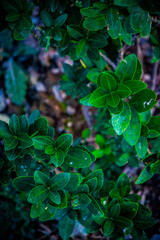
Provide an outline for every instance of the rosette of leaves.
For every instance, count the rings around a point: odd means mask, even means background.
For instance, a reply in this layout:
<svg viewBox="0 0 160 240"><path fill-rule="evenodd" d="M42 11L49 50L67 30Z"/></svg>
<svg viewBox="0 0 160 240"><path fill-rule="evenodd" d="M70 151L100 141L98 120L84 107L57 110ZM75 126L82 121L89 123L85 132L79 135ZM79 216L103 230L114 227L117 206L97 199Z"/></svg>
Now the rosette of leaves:
<svg viewBox="0 0 160 240"><path fill-rule="evenodd" d="M31 18L32 13L34 8L34 4L33 3L26 0L13 0L15 1L6 0L8 1L2 0L1 5L2 3L2 7L9 13L6 16L6 20L8 23L8 25L13 32L14 38L17 40L23 40L30 34L32 29L33 29L34 25Z"/></svg>
<svg viewBox="0 0 160 240"><path fill-rule="evenodd" d="M128 56L122 61L121 61L116 69L115 73L111 72L102 72L97 79L97 83L98 87L93 93L88 95L79 101L83 104L91 106L99 107L97 108L107 107L111 114L111 120L113 128L118 135L123 135L125 139L131 146L135 146L135 148L140 158L144 157L147 151L148 146L147 137L150 137L149 133L150 131L148 126L150 126L153 124L147 125L148 117L150 120L150 115L148 115L148 111L156 104L156 93L150 89L146 89L147 85L140 80L142 72L142 67L140 62L135 55L133 54ZM129 104L122 99L129 98L127 97L132 96L130 100L129 99ZM154 127L154 131L152 129L151 134L153 132L159 136L159 134L155 129L157 127Z"/></svg>
<svg viewBox="0 0 160 240"><path fill-rule="evenodd" d="M46 48L46 51L48 51L49 47L54 45L54 41L59 42L61 42L65 34L65 30L62 27L66 21L68 16L67 14L63 14L55 18L52 17L53 15L49 13L49 12L44 9L40 12L40 14L42 21L45 26L46 27L41 27L41 34L42 32L40 39L40 46Z"/></svg>
<svg viewBox="0 0 160 240"><path fill-rule="evenodd" d="M125 173L121 174L116 183L112 181L106 182L101 190L101 197L106 196L104 195L109 195L108 199L103 197L102 202L104 206L104 216L93 216L93 219L100 225L101 225L105 236L110 239L120 237L120 235L123 239L126 235L130 234L135 239L139 239L144 236L148 239L144 231L143 230L155 224L155 220L151 217L151 213L149 209L139 203L141 197L136 194L130 194L131 189L131 185L129 179ZM125 231L122 230L125 229Z"/></svg>
<svg viewBox="0 0 160 240"><path fill-rule="evenodd" d="M86 85L90 82L86 79L88 71L87 69L83 69L81 65L73 64L75 65L71 66L69 65L64 63L63 66L65 75L63 76L63 80L60 80L59 82L60 86L60 90L66 91L65 92L66 94L73 97L74 100L77 97L83 97L88 94L90 93L90 88Z"/></svg>

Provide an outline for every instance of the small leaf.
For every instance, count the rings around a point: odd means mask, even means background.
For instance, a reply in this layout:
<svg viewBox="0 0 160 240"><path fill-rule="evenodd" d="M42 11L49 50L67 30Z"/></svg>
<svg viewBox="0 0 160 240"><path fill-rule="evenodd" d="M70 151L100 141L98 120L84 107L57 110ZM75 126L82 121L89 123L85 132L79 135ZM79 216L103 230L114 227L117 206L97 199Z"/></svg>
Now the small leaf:
<svg viewBox="0 0 160 240"><path fill-rule="evenodd" d="M109 106L115 108L113 107L117 107L120 102L120 98L118 94L115 92L111 93L111 94L107 96L106 102Z"/></svg>
<svg viewBox="0 0 160 240"><path fill-rule="evenodd" d="M71 134L63 134L57 138L56 143L56 147L57 149L61 149L62 151L67 152L71 146L72 142L73 142L73 138Z"/></svg>
<svg viewBox="0 0 160 240"><path fill-rule="evenodd" d="M57 190L63 189L68 183L70 178L70 174L68 173L60 173L56 175L50 179L48 185L49 185L51 189L56 191Z"/></svg>
<svg viewBox="0 0 160 240"><path fill-rule="evenodd" d="M84 37L83 33L83 29L80 27L76 25L69 25L67 26L67 30L69 34L69 35L75 39L78 39Z"/></svg>
<svg viewBox="0 0 160 240"><path fill-rule="evenodd" d="M124 103L124 108L122 112L123 113L117 114L112 114L112 122L113 128L118 135L124 134L123 133L127 128L131 119L131 110L129 106L125 101Z"/></svg>
<svg viewBox="0 0 160 240"><path fill-rule="evenodd" d="M39 217L40 221L46 221L53 217L55 214L57 210L53 206L48 203L45 207L43 212L40 214L40 219Z"/></svg>
<svg viewBox="0 0 160 240"><path fill-rule="evenodd" d="M44 172L39 171L35 171L34 174L34 180L37 185L43 184L41 185L46 185L49 179L48 176L43 173Z"/></svg>
<svg viewBox="0 0 160 240"><path fill-rule="evenodd" d="M83 23L83 27L91 31L96 31L101 30L106 26L105 17L103 15L99 15L99 16L92 17L88 17Z"/></svg>
<svg viewBox="0 0 160 240"><path fill-rule="evenodd" d="M64 190L71 191L73 191L77 189L81 181L80 180L80 175L77 173L70 173L70 177L69 181L65 187L64 186Z"/></svg>
<svg viewBox="0 0 160 240"><path fill-rule="evenodd" d="M117 39L119 36L121 29L121 23L119 19L118 10L116 8L112 7L108 9L107 8L106 15L106 21L108 25L109 31L108 29L108 34L110 35L112 39Z"/></svg>
<svg viewBox="0 0 160 240"><path fill-rule="evenodd" d="M27 133L20 133L18 137L19 142L20 142L19 146L24 149L27 148L31 147L33 144L33 142L31 138L29 137Z"/></svg>
<svg viewBox="0 0 160 240"><path fill-rule="evenodd" d="M4 147L5 151L9 151L15 148L16 148L17 144L18 146L19 140L18 139L12 136L11 137L4 140Z"/></svg>
<svg viewBox="0 0 160 240"><path fill-rule="evenodd" d="M73 146L75 147L70 148L69 152L66 154L65 163L66 164L71 167L78 168L82 168L89 167L92 163L92 159L90 155L86 149L82 147L78 146Z"/></svg>
<svg viewBox="0 0 160 240"><path fill-rule="evenodd" d="M131 92L129 88L123 84L118 84L117 89L115 92L117 94L122 98L126 98L131 95Z"/></svg>
<svg viewBox="0 0 160 240"><path fill-rule="evenodd" d="M20 124L19 119L16 114L14 114L10 117L9 124L9 128L12 134L17 136L20 132Z"/></svg>
<svg viewBox="0 0 160 240"><path fill-rule="evenodd" d="M113 205L110 210L110 216L113 218L118 217L120 213L121 207L120 209L120 204L118 203L114 205Z"/></svg>
<svg viewBox="0 0 160 240"><path fill-rule="evenodd" d="M150 179L151 179L154 174L150 172L150 167L148 164L142 171L138 178L137 177L136 184L142 184L149 180Z"/></svg>
<svg viewBox="0 0 160 240"><path fill-rule="evenodd" d="M59 222L59 233L63 240L68 240L68 239L72 233L75 225L75 221L70 218L66 215L62 217Z"/></svg>
<svg viewBox="0 0 160 240"><path fill-rule="evenodd" d="M132 202L125 202L121 204L120 207L121 207L121 211L120 215L130 219L133 219L136 215L138 211L139 204Z"/></svg>
<svg viewBox="0 0 160 240"><path fill-rule="evenodd" d="M22 132L27 133L28 131L28 121L26 116L25 115L21 115L19 119L20 123L20 130L21 134Z"/></svg>
<svg viewBox="0 0 160 240"><path fill-rule="evenodd" d="M64 162L65 158L65 153L60 149L56 151L55 154L50 156L50 159L53 164L57 167L61 166Z"/></svg>
<svg viewBox="0 0 160 240"><path fill-rule="evenodd" d="M45 10L42 10L40 13L41 18L43 23L44 23L45 26L50 27L53 25L53 19L51 15Z"/></svg>
<svg viewBox="0 0 160 240"><path fill-rule="evenodd" d="M131 109L131 119L129 124L127 128L123 134L123 136L128 143L132 146L134 146L137 142L140 136L141 130L141 125L139 116L137 112L133 109Z"/></svg>
<svg viewBox="0 0 160 240"><path fill-rule="evenodd" d="M101 73L100 77L99 75L99 80L98 80L101 87L102 87L106 90L110 92L112 92L114 89L115 91L115 89L117 85L116 79L111 75L108 73Z"/></svg>
<svg viewBox="0 0 160 240"><path fill-rule="evenodd" d="M39 110L34 110L30 115L28 119L28 121L29 125L33 124L35 121L36 120L41 117Z"/></svg>
<svg viewBox="0 0 160 240"><path fill-rule="evenodd" d="M33 188L32 189L29 194L28 198L28 202L33 203L39 203L44 201L48 196L49 192L48 188L44 185L39 185Z"/></svg>
<svg viewBox="0 0 160 240"><path fill-rule="evenodd" d="M43 150L49 145L54 145L54 141L48 136L36 136L32 138L34 147L35 148L39 150Z"/></svg>
<svg viewBox="0 0 160 240"><path fill-rule="evenodd" d="M139 157L142 158L144 158L146 154L148 148L148 144L147 139L146 137L141 136L135 146L135 148Z"/></svg>
<svg viewBox="0 0 160 240"><path fill-rule="evenodd" d="M54 203L58 204L58 206L61 202L61 198L60 194L56 191L50 191L49 196L50 200Z"/></svg>
<svg viewBox="0 0 160 240"><path fill-rule="evenodd" d="M86 39L80 39L76 47L76 54L78 59L83 57L87 51L88 49L88 45Z"/></svg>
<svg viewBox="0 0 160 240"><path fill-rule="evenodd" d="M124 229L125 228L131 227L133 225L132 221L127 218L120 216L115 219L114 220L115 224L120 228Z"/></svg>
<svg viewBox="0 0 160 240"><path fill-rule="evenodd" d="M118 179L117 181L117 185L116 185L118 189L119 187L121 194L122 197L128 196L131 190L131 184L129 179L127 175L128 174L122 173Z"/></svg>
<svg viewBox="0 0 160 240"><path fill-rule="evenodd" d="M114 222L111 220L106 220L106 221L103 227L103 232L106 237L108 237L113 233L115 226Z"/></svg>
<svg viewBox="0 0 160 240"><path fill-rule="evenodd" d="M35 185L34 180L32 176L21 176L16 178L12 181L14 182L12 183L15 188L20 191L25 192L26 190L26 192L30 191L34 186L35 188Z"/></svg>
<svg viewBox="0 0 160 240"><path fill-rule="evenodd" d="M69 14L63 14L59 16L54 20L54 27L60 27L66 22L68 15Z"/></svg>
<svg viewBox="0 0 160 240"><path fill-rule="evenodd" d="M106 98L108 94L106 93L107 92L102 89L104 88L100 88L100 87L96 89L91 95L89 99L89 103L91 103L94 107L101 108L105 106L106 104Z"/></svg>
<svg viewBox="0 0 160 240"><path fill-rule="evenodd" d="M125 81L124 84L126 86L132 91L132 94L134 94L146 88L147 86L147 84L143 82L138 80L139 81L135 80L128 80L130 81Z"/></svg>
<svg viewBox="0 0 160 240"><path fill-rule="evenodd" d="M31 218L35 218L39 217L42 212L43 212L45 208L45 204L43 203L40 203L32 205L30 214Z"/></svg>
<svg viewBox="0 0 160 240"><path fill-rule="evenodd" d="M3 121L0 120L0 138L5 138L3 139L7 138L6 139L11 137L11 135L9 131L9 127L7 123Z"/></svg>

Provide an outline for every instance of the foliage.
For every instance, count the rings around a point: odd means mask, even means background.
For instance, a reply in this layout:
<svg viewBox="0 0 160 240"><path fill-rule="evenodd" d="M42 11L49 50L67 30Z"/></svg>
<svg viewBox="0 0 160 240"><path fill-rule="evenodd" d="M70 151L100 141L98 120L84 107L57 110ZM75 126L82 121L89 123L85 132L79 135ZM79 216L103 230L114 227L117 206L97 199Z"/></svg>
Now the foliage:
<svg viewBox="0 0 160 240"><path fill-rule="evenodd" d="M31 207L30 217L34 219L39 218L40 222L59 218L59 234L65 240L72 234L76 221L80 223L91 233L102 229L104 236L110 239L125 239L125 235L129 234L136 240L148 238L143 230L155 224L149 209L140 203L140 196L131 193L131 184L127 175L121 172L121 167L128 163L131 167L138 167L141 160L145 167L137 179L136 184L141 184L147 181L156 173L160 173L159 150L155 143L160 138L159 116L151 116L151 110L157 103L157 96L155 92L148 88L147 84L141 81L142 71L142 65L134 53L120 60L117 67L112 61L117 59L119 49L123 58L121 49L124 45L133 45L137 37L144 37L149 35L154 48L152 63L156 62L160 59L159 48L160 44L155 31L154 24L151 30L151 23L155 22L155 16L160 13L160 4L155 1L132 0L111 0L97 1L90 0L74 1L51 0L44 1L12 0L1 0L1 22L0 26L1 34L0 45L2 49L2 56L5 62L2 66L6 89L8 95L13 103L23 106L28 80L19 55L31 56L37 53L34 49L25 48L13 42L12 33L14 40L23 40L31 33L39 39L39 45L47 51L51 47L57 48L60 56L69 55L73 62L73 66L63 64L65 74L60 82L61 89L74 98L78 98L80 103L87 106L98 108L96 122L92 129L85 129L82 133L82 138L74 142L71 134L65 133L54 139L55 132L53 127L49 127L47 119L41 116L37 109L28 118L24 115L18 116L13 113L8 124L0 120L0 138L2 138L6 157L0 159L1 184L7 184L13 178L13 186L24 195ZM35 7L38 7L38 15L41 20L40 27L33 23L32 14ZM87 145L87 140L94 131L97 148ZM148 148L148 142L153 142L153 150ZM111 56L111 62L107 59Z"/></svg>

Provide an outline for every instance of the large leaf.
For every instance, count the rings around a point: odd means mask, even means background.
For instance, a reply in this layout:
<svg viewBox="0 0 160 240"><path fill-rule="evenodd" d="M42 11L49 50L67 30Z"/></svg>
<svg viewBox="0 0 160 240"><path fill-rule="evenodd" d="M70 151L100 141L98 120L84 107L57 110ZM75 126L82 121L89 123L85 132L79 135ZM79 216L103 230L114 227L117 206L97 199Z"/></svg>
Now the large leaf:
<svg viewBox="0 0 160 240"><path fill-rule="evenodd" d="M3 121L0 120L0 138L10 138L11 136L10 132L9 131L9 127L7 123Z"/></svg>
<svg viewBox="0 0 160 240"><path fill-rule="evenodd" d="M28 198L28 202L33 203L39 203L44 201L48 196L49 192L48 188L44 185L39 185L33 188L32 189L29 194Z"/></svg>
<svg viewBox="0 0 160 240"><path fill-rule="evenodd" d="M131 119L129 124L127 128L123 134L123 136L128 143L132 146L134 146L137 142L140 136L141 130L141 125L139 116L137 112L133 109L131 109Z"/></svg>
<svg viewBox="0 0 160 240"><path fill-rule="evenodd" d="M117 182L117 188L121 189L120 190L120 193L122 197L128 196L131 190L131 186L130 181L127 175L128 174L122 173L118 179Z"/></svg>
<svg viewBox="0 0 160 240"><path fill-rule="evenodd" d="M76 47L76 54L78 59L83 57L85 53L86 53L88 49L88 45L86 39L80 39Z"/></svg>
<svg viewBox="0 0 160 240"><path fill-rule="evenodd" d="M69 238L73 231L75 225L75 221L67 216L68 215L66 215L62 217L59 222L59 233L63 240L67 240Z"/></svg>
<svg viewBox="0 0 160 240"><path fill-rule="evenodd" d="M151 179L154 174L150 172L150 166L149 165L144 168L139 176L136 181L136 184L142 184L149 180L150 179Z"/></svg>
<svg viewBox="0 0 160 240"><path fill-rule="evenodd" d="M99 16L92 17L88 17L83 23L83 27L91 31L97 31L103 29L105 26L106 25L105 18L103 15L99 15Z"/></svg>
<svg viewBox="0 0 160 240"><path fill-rule="evenodd" d="M131 7L137 5L139 5L137 4L141 1L139 0L114 0L114 4L120 6Z"/></svg>
<svg viewBox="0 0 160 240"><path fill-rule="evenodd" d="M82 168L89 167L92 163L92 159L90 155L86 149L82 147L78 146L73 146L75 147L72 147L66 155L65 162L68 166L76 168Z"/></svg>
<svg viewBox="0 0 160 240"><path fill-rule="evenodd" d="M132 94L134 94L146 88L147 86L147 84L141 81L137 80L132 80L124 82L124 85L128 87L132 92Z"/></svg>
<svg viewBox="0 0 160 240"><path fill-rule="evenodd" d="M63 134L57 138L56 143L57 149L61 149L62 151L67 152L69 149L73 141L73 138L71 134Z"/></svg>
<svg viewBox="0 0 160 240"><path fill-rule="evenodd" d="M106 237L109 237L112 233L114 231L115 225L113 221L111 220L106 220L106 221L103 227L103 232Z"/></svg>
<svg viewBox="0 0 160 240"><path fill-rule="evenodd" d="M116 79L113 77L115 76L113 76L108 73L102 73L99 77L98 81L101 87L102 87L106 90L110 92L111 92L116 89L117 83Z"/></svg>
<svg viewBox="0 0 160 240"><path fill-rule="evenodd" d="M91 95L89 99L89 103L91 104L95 107L100 108L105 106L106 104L106 98L108 94L103 88L97 88Z"/></svg>
<svg viewBox="0 0 160 240"><path fill-rule="evenodd" d="M119 114L112 114L112 122L113 128L118 135L120 135L124 133L128 126L130 122L131 118L131 111L129 105L125 102L124 101L124 106L123 111Z"/></svg>
<svg viewBox="0 0 160 240"><path fill-rule="evenodd" d="M118 67L117 67L115 72L121 81L122 82L124 82L128 80L132 80L134 76L135 72L136 74L137 64L137 58L135 54L132 54L128 56L123 60L119 63Z"/></svg>
<svg viewBox="0 0 160 240"><path fill-rule="evenodd" d="M10 131L12 134L13 135L17 135L15 136L19 135L20 131L20 124L19 119L16 114L13 114L10 118L9 123L9 127Z"/></svg>
<svg viewBox="0 0 160 240"><path fill-rule="evenodd" d="M133 8L132 7L131 14L131 25L134 30L141 32L141 31L144 27L149 18L150 18L149 13L148 11L142 9L141 7L137 6Z"/></svg>
<svg viewBox="0 0 160 240"><path fill-rule="evenodd" d="M13 180L13 185L17 190L27 192L31 190L31 189L35 187L35 185L33 177L29 176L22 176L18 177Z"/></svg>
<svg viewBox="0 0 160 240"><path fill-rule="evenodd" d="M9 64L7 70L5 74L5 82L6 90L8 95L11 99L11 101L17 105L21 105L24 103L24 99L26 94L28 79L28 77L23 70L15 61L11 60L10 59Z"/></svg>
<svg viewBox="0 0 160 240"><path fill-rule="evenodd" d="M148 148L148 144L147 139L146 137L141 136L135 146L135 148L137 152L137 154L138 154L140 158L144 158L146 154Z"/></svg>
<svg viewBox="0 0 160 240"><path fill-rule="evenodd" d="M60 173L56 175L49 180L48 185L50 186L51 190L55 190L54 191L62 189L68 184L70 178L70 174L68 173Z"/></svg>
<svg viewBox="0 0 160 240"><path fill-rule="evenodd" d="M150 109L156 104L156 100L157 96L155 92L152 90L148 89L144 89L132 96L132 100L131 98L130 103L139 113L144 112Z"/></svg>
<svg viewBox="0 0 160 240"><path fill-rule="evenodd" d="M109 30L108 31L108 32L112 39L114 39L118 38L121 30L121 23L119 19L118 10L116 8L112 7L110 8L106 11L106 21L108 25Z"/></svg>

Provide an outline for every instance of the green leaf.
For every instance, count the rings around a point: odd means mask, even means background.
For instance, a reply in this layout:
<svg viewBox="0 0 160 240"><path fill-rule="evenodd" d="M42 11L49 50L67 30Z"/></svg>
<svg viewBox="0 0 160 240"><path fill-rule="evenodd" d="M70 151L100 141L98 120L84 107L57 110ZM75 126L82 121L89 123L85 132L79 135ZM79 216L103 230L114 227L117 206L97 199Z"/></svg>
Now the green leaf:
<svg viewBox="0 0 160 240"><path fill-rule="evenodd" d="M78 187L81 181L80 180L80 175L77 173L70 173L70 177L69 181L65 187L64 186L64 190L71 191L75 191Z"/></svg>
<svg viewBox="0 0 160 240"><path fill-rule="evenodd" d="M122 173L118 179L117 182L117 186L116 184L117 188L121 189L120 190L121 196L123 197L128 196L131 190L131 186L130 181L127 175L128 174Z"/></svg>
<svg viewBox="0 0 160 240"><path fill-rule="evenodd" d="M61 166L64 162L65 158L65 153L60 149L56 151L55 154L50 156L50 159L53 164L57 167Z"/></svg>
<svg viewBox="0 0 160 240"><path fill-rule="evenodd" d="M59 221L59 233L63 240L68 240L68 239L72 233L75 225L75 221L67 216L68 215L63 216Z"/></svg>
<svg viewBox="0 0 160 240"><path fill-rule="evenodd" d="M98 202L97 202L95 198L90 195L90 199L93 201L88 205L88 208L93 215L96 215L103 216L103 212Z"/></svg>
<svg viewBox="0 0 160 240"><path fill-rule="evenodd" d="M85 182L96 177L97 181L97 185L96 188L97 190L102 188L104 182L104 178L103 171L100 169L96 169L98 170L95 170L85 177Z"/></svg>
<svg viewBox="0 0 160 240"><path fill-rule="evenodd" d="M24 99L26 95L27 85L28 81L28 77L23 70L15 61L11 60L10 59L8 66L8 67L5 73L5 84L7 93L13 103L19 106L20 106L24 103Z"/></svg>
<svg viewBox="0 0 160 240"><path fill-rule="evenodd" d="M45 207L43 212L40 214L40 219L39 217L40 221L46 221L53 217L55 214L57 210L53 206L48 203Z"/></svg>
<svg viewBox="0 0 160 240"><path fill-rule="evenodd" d="M56 143L57 149L61 149L62 151L67 152L72 144L73 140L73 136L70 134L63 134L57 138Z"/></svg>
<svg viewBox="0 0 160 240"><path fill-rule="evenodd" d="M24 149L27 148L31 147L33 144L33 142L31 138L29 137L27 133L20 133L18 137L19 142L20 142L19 146Z"/></svg>
<svg viewBox="0 0 160 240"><path fill-rule="evenodd" d="M68 183L70 178L70 174L68 173L60 173L56 175L50 179L48 185L50 186L51 190L56 190L54 191L59 190L60 190L64 188Z"/></svg>
<svg viewBox="0 0 160 240"><path fill-rule="evenodd" d="M108 42L107 41L103 35L100 34L96 35L98 34L91 36L91 38L89 38L89 42L91 47L94 48L102 48L106 46Z"/></svg>
<svg viewBox="0 0 160 240"><path fill-rule="evenodd" d="M9 161L12 161L19 157L22 152L23 151L25 150L16 148L8 151L6 151L6 155Z"/></svg>
<svg viewBox="0 0 160 240"><path fill-rule="evenodd" d="M118 204L113 205L110 210L110 216L113 218L118 217L120 213L121 208L119 203L116 203Z"/></svg>
<svg viewBox="0 0 160 240"><path fill-rule="evenodd" d="M124 103L124 107L122 113L118 114L112 114L112 124L113 128L118 135L120 135L124 133L124 132L127 128L131 119L131 110L129 106L125 101Z"/></svg>
<svg viewBox="0 0 160 240"><path fill-rule="evenodd" d="M129 124L127 128L123 134L123 136L128 143L132 146L134 146L137 142L140 136L141 130L141 125L139 116L137 112L133 109L131 109L131 119Z"/></svg>
<svg viewBox="0 0 160 240"><path fill-rule="evenodd" d="M133 219L136 215L138 211L139 204L138 203L130 202L125 202L120 205L121 209L121 211L120 215L130 219Z"/></svg>
<svg viewBox="0 0 160 240"><path fill-rule="evenodd" d="M37 203L39 204L35 204L31 206L31 210L30 214L31 218L35 218L39 217L42 212L43 212L45 208L45 204L43 203Z"/></svg>
<svg viewBox="0 0 160 240"><path fill-rule="evenodd" d="M21 115L19 119L20 123L20 130L21 134L22 132L27 133L28 131L28 121L26 116L25 115Z"/></svg>
<svg viewBox="0 0 160 240"><path fill-rule="evenodd" d="M39 150L45 150L45 148L49 145L54 145L54 141L48 136L36 136L32 138L34 147L35 148Z"/></svg>
<svg viewBox="0 0 160 240"><path fill-rule="evenodd" d="M142 158L144 158L146 154L148 148L148 144L147 139L146 137L141 136L135 146L135 148L139 157Z"/></svg>
<svg viewBox="0 0 160 240"><path fill-rule="evenodd" d="M126 86L133 92L130 93L134 94L146 88L147 86L147 84L141 81L137 80L128 80L130 81L125 81L124 84Z"/></svg>
<svg viewBox="0 0 160 240"><path fill-rule="evenodd" d="M118 94L116 92L112 92L111 94L107 96L106 102L109 106L115 108L113 107L117 107L120 102L120 98Z"/></svg>
<svg viewBox="0 0 160 240"><path fill-rule="evenodd" d="M13 114L10 118L9 122L9 126L10 132L14 135L18 136L18 135L20 132L20 124L19 119L16 114Z"/></svg>
<svg viewBox="0 0 160 240"><path fill-rule="evenodd" d="M141 31L144 27L149 18L150 18L149 13L148 11L142 9L141 7L137 6L131 9L131 17L130 19L132 28L137 31L140 32L141 32Z"/></svg>
<svg viewBox="0 0 160 240"><path fill-rule="evenodd" d="M129 88L123 84L118 84L117 88L118 89L114 92L120 96L120 98L126 98L131 95L131 92Z"/></svg>
<svg viewBox="0 0 160 240"><path fill-rule="evenodd" d="M152 130L155 130L160 133L160 116L152 116L148 124L147 125L148 128Z"/></svg>
<svg viewBox="0 0 160 240"><path fill-rule="evenodd" d="M60 194L56 191L50 191L49 193L49 197L52 202L59 205L61 202L61 198Z"/></svg>
<svg viewBox="0 0 160 240"><path fill-rule="evenodd" d="M139 114L140 120L142 124L146 124L149 123L151 116L151 112L149 109L148 111L140 113Z"/></svg>
<svg viewBox="0 0 160 240"><path fill-rule="evenodd" d="M40 171L35 171L34 174L34 180L37 185L42 185L40 184L45 185L46 185L49 179L49 177L42 172Z"/></svg>
<svg viewBox="0 0 160 240"><path fill-rule="evenodd" d="M37 119L36 119L33 124L30 125L29 128L28 134L32 136L31 137L39 135L46 135L48 131L48 122L46 118L45 117L41 117Z"/></svg>
<svg viewBox="0 0 160 240"><path fill-rule="evenodd" d="M96 31L101 30L106 26L105 17L103 15L99 15L99 16L92 17L88 17L83 23L83 27L91 31Z"/></svg>
<svg viewBox="0 0 160 240"><path fill-rule="evenodd" d="M51 15L45 10L42 10L40 13L41 18L43 23L44 23L45 26L50 27L53 25L53 19Z"/></svg>
<svg viewBox="0 0 160 240"><path fill-rule="evenodd" d="M119 6L130 7L134 6L139 4L140 0L114 0L114 4Z"/></svg>
<svg viewBox="0 0 160 240"><path fill-rule="evenodd" d="M120 100L119 105L118 103L117 107L113 108L115 107L112 107L108 106L108 110L109 110L111 114L118 114L122 113L124 106L124 101Z"/></svg>
<svg viewBox="0 0 160 240"><path fill-rule="evenodd" d="M86 39L80 39L76 47L76 54L78 59L83 57L87 51L88 49L88 45Z"/></svg>
<svg viewBox="0 0 160 240"><path fill-rule="evenodd" d="M82 136L85 140L86 139L90 136L91 132L92 131L88 128L87 128L83 130L82 132Z"/></svg>
<svg viewBox="0 0 160 240"><path fill-rule="evenodd" d="M118 188L114 188L110 190L109 195L112 199L115 199L120 200L121 198L120 194L120 190Z"/></svg>
<svg viewBox="0 0 160 240"><path fill-rule="evenodd" d="M108 29L108 34L110 35L112 39L116 39L118 38L121 31L121 23L119 19L118 11L119 10L113 7L112 7L110 8L106 11L106 21L108 25L109 31Z"/></svg>
<svg viewBox="0 0 160 240"><path fill-rule="evenodd" d="M88 95L84 97L85 98L80 99L80 103L83 105L89 106L93 106L92 105L89 101L91 94Z"/></svg>
<svg viewBox="0 0 160 240"><path fill-rule="evenodd" d="M92 163L92 159L90 155L86 149L82 147L78 146L73 146L75 147L70 148L69 152L66 154L65 163L66 164L71 167L78 168L84 168L89 167Z"/></svg>
<svg viewBox="0 0 160 240"><path fill-rule="evenodd" d="M114 221L117 227L118 226L120 228L125 229L123 228L131 227L133 225L132 221L127 218L120 216L115 219L114 220Z"/></svg>
<svg viewBox="0 0 160 240"><path fill-rule="evenodd" d="M113 76L108 73L101 73L100 77L99 75L99 80L98 80L101 87L102 87L106 90L110 92L111 92L116 89L117 84L116 80Z"/></svg>
<svg viewBox="0 0 160 240"><path fill-rule="evenodd" d="M134 75L132 80L140 80L142 75L142 65L139 59L137 57L137 67Z"/></svg>
<svg viewBox="0 0 160 240"><path fill-rule="evenodd" d="M48 145L45 149L45 153L49 155L55 154L55 150L56 152L55 147L52 143L52 145Z"/></svg>
<svg viewBox="0 0 160 240"><path fill-rule="evenodd" d="M54 27L60 27L66 22L68 15L69 14L63 14L59 16L54 20Z"/></svg>
<svg viewBox="0 0 160 240"><path fill-rule="evenodd" d="M106 220L106 221L103 227L103 232L106 237L108 237L113 233L115 226L114 222L111 220Z"/></svg>
<svg viewBox="0 0 160 240"><path fill-rule="evenodd" d="M151 179L154 174L150 172L150 166L147 165L142 171L138 178L137 177L136 184L142 184L149 180L150 179Z"/></svg>
<svg viewBox="0 0 160 240"><path fill-rule="evenodd" d="M116 164L121 167L122 166L123 166L127 163L128 163L130 157L129 153L124 153L117 159Z"/></svg>
<svg viewBox="0 0 160 240"><path fill-rule="evenodd" d="M156 100L157 96L155 92L153 90L149 89L144 89L132 96L132 99L130 101L130 105L132 105L137 111L141 113L142 112L144 112L150 109L156 104Z"/></svg>
<svg viewBox="0 0 160 240"><path fill-rule="evenodd" d="M36 120L41 117L39 110L34 110L30 115L28 119L28 121L29 125L33 124L35 121Z"/></svg>
<svg viewBox="0 0 160 240"><path fill-rule="evenodd" d="M4 140L4 147L5 151L9 151L15 148L16 148L17 144L18 146L19 140L18 139L12 136L11 137Z"/></svg>
<svg viewBox="0 0 160 240"><path fill-rule="evenodd" d="M34 180L32 176L21 176L19 177L18 177L14 179L12 184L13 184L14 187L18 190L23 192L27 192L31 190L31 189L35 187L35 185Z"/></svg>
<svg viewBox="0 0 160 240"><path fill-rule="evenodd" d="M7 123L3 121L0 120L0 138L2 138L6 139L11 137L11 135L9 131L9 127Z"/></svg>
<svg viewBox="0 0 160 240"><path fill-rule="evenodd" d="M104 90L104 89L100 87L96 89L91 95L89 99L89 103L93 105L95 107L101 108L105 106L106 104L106 98L108 94Z"/></svg>
<svg viewBox="0 0 160 240"><path fill-rule="evenodd" d="M136 72L137 66L137 58L135 54L132 54L128 56L123 60L119 63L118 67L117 67L115 72L116 74L119 78L121 82L126 82L124 81L132 80Z"/></svg>
<svg viewBox="0 0 160 240"><path fill-rule="evenodd" d="M79 201L81 205L89 205L92 201L88 195L84 193L80 193L79 196Z"/></svg>
<svg viewBox="0 0 160 240"><path fill-rule="evenodd" d="M33 188L32 189L29 194L28 198L28 202L33 203L39 203L44 201L48 196L49 192L48 188L44 185L39 185Z"/></svg>
<svg viewBox="0 0 160 240"><path fill-rule="evenodd" d="M96 187L97 187L97 183L98 183L96 176L95 178L93 178L85 182L85 184L87 184L89 188L90 193L91 192L95 191Z"/></svg>
<svg viewBox="0 0 160 240"><path fill-rule="evenodd" d="M75 39L83 38L84 37L83 33L83 29L80 27L76 25L68 25L67 28L67 30L70 36Z"/></svg>
<svg viewBox="0 0 160 240"><path fill-rule="evenodd" d="M82 8L80 11L83 16L87 16L91 17L98 13L96 8L92 7L87 7L89 8L84 7L86 8Z"/></svg>

